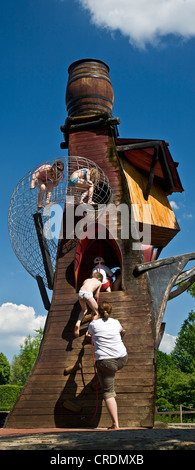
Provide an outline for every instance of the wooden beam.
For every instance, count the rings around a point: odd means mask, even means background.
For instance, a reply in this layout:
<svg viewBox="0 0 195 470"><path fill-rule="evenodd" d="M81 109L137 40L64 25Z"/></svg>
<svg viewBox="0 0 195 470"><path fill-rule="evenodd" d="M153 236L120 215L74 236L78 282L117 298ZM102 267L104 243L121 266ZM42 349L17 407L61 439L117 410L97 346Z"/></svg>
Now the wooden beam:
<svg viewBox="0 0 195 470"><path fill-rule="evenodd" d="M143 273L148 272L148 277L150 282L150 286L152 295L154 310L155 323L156 337L156 341L155 345L156 349L158 348L161 325L164 313L166 307L167 301L179 295L187 289L195 280L195 275L191 277L191 279L184 284L186 285L180 287L173 292L170 293L171 289L178 283L178 278L182 279L181 278L181 273L187 263L191 260L195 260L195 252L186 254L172 257L137 265L134 271L134 275L137 276Z"/></svg>
<svg viewBox="0 0 195 470"><path fill-rule="evenodd" d="M69 131L76 130L82 130L86 128L97 127L107 125L116 125L120 124L120 120L121 119L112 117L110 118L105 118L107 119L101 118L100 118L97 120L90 121L84 122L80 122L80 123L73 121L75 123L72 123L68 121L65 125L61 126L61 132L66 133L68 129Z"/></svg>
<svg viewBox="0 0 195 470"><path fill-rule="evenodd" d="M136 266L134 270L134 275L138 275L146 271L157 268L161 266L165 266L173 263L177 261L186 261L186 265L189 260L195 260L195 252L194 252L186 254L180 255L179 255L172 257L166 258L159 260L149 262L141 264Z"/></svg>
<svg viewBox="0 0 195 470"><path fill-rule="evenodd" d="M164 321L162 324L161 322L160 332L159 330L158 336L156 340L156 349L158 349L162 340L164 333L165 329L165 325L166 325Z"/></svg>
<svg viewBox="0 0 195 470"><path fill-rule="evenodd" d="M170 187L173 188L174 186L174 182L172 177L172 173L171 172L168 164L166 155L163 144L162 145L162 141L159 147L159 159L162 169L163 172L165 177L165 180L168 180Z"/></svg>
<svg viewBox="0 0 195 470"><path fill-rule="evenodd" d="M143 190L143 194L146 201L147 201L149 196L154 179L155 174L155 170L157 162L159 158L159 145L156 145L154 148L154 153L152 162L149 175L148 183L146 188L144 192Z"/></svg>
<svg viewBox="0 0 195 470"><path fill-rule="evenodd" d="M48 284L48 288L51 290L53 289L53 285L54 275L53 268L50 255L49 250L46 239L43 232L43 225L42 218L41 214L38 212L34 214L33 215L34 221L38 239L43 261L44 266Z"/></svg>
<svg viewBox="0 0 195 470"><path fill-rule="evenodd" d="M68 143L66 142L61 142L60 144L60 148L63 149L67 149L68 147Z"/></svg>
<svg viewBox="0 0 195 470"><path fill-rule="evenodd" d="M193 276L194 274L195 276L195 267L193 268L192 268L186 271L181 273L176 280L175 284L173 285L177 285Z"/></svg>
<svg viewBox="0 0 195 470"><path fill-rule="evenodd" d="M50 302L47 293L43 280L41 276L37 275L36 278L39 289L42 299L45 308L48 312L50 309L51 304Z"/></svg>
<svg viewBox="0 0 195 470"><path fill-rule="evenodd" d="M116 150L119 152L124 152L130 150L143 149L148 148L152 148L158 145L162 145L162 141L160 140L152 140L150 141L142 142L129 144L125 145L120 145L116 146Z"/></svg>
<svg viewBox="0 0 195 470"><path fill-rule="evenodd" d="M170 300L178 296L188 289L194 282L195 284L195 275L193 276L187 281L182 285L180 286L169 294L169 296L168 300Z"/></svg>

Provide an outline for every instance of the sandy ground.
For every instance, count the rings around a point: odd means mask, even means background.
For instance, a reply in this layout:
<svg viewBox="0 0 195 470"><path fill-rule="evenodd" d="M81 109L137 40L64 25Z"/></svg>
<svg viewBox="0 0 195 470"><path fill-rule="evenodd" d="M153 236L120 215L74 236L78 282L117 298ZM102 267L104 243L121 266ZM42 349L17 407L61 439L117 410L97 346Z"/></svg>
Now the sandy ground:
<svg viewBox="0 0 195 470"><path fill-rule="evenodd" d="M103 429L83 430L52 429L48 430L16 430L4 428L0 429L0 450L32 450L67 451L80 450L85 451L92 450L122 450L127 452L141 450L195 450L195 425L184 425L181 427L170 426L166 428L154 429L146 429L142 428L138 429L121 429L117 431L111 431Z"/></svg>

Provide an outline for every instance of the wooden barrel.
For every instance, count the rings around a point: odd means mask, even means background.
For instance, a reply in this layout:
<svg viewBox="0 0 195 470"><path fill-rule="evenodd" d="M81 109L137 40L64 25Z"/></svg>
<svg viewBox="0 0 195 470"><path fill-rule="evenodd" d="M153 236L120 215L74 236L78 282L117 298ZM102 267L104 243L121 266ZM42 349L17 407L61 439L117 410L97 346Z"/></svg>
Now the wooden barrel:
<svg viewBox="0 0 195 470"><path fill-rule="evenodd" d="M113 89L109 75L109 66L100 60L90 59L82 59L84 60L79 60L71 64L68 70L69 76L66 93L66 104L69 117L92 115L101 113L105 113L110 116L112 115L114 99Z"/></svg>

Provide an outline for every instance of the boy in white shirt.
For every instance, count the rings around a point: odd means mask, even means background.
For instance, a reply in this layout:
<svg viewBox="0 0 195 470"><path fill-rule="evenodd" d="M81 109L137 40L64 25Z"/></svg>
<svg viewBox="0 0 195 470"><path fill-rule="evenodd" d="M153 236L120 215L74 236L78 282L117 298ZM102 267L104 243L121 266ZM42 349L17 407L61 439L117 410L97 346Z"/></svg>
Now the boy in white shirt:
<svg viewBox="0 0 195 470"><path fill-rule="evenodd" d="M114 274L110 269L110 268L105 265L104 263L104 259L101 257L96 257L94 260L95 267L93 268L92 273L96 272L100 272L102 274L103 278L102 284L101 291L111 292L111 281Z"/></svg>

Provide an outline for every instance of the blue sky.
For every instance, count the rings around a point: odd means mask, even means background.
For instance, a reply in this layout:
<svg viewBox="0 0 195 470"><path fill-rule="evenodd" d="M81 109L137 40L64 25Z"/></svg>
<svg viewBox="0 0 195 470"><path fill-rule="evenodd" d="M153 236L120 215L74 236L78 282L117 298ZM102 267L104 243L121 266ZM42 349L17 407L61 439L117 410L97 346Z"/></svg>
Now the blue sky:
<svg viewBox="0 0 195 470"><path fill-rule="evenodd" d="M19 180L32 168L42 162L65 155L66 151L59 149L62 138L60 128L67 116L65 104L65 92L68 76L67 69L72 62L81 58L97 58L106 62L110 67L110 72L115 98L113 115L120 118L119 134L121 138L141 138L164 139L169 142L173 159L179 162L178 170L185 191L181 194L173 194L169 199L175 203L174 209L181 231L162 253L162 258L194 251L195 208L194 187L195 159L194 143L195 77L195 8L193 0L146 0L103 0L16 0L8 0L1 5L0 29L1 57L0 96L1 102L1 233L0 308L0 349L11 360L23 338L44 323L46 315L35 280L25 270L17 259L10 244L7 226L7 215L12 193ZM189 311L195 308L194 300L188 293L169 302L165 313L166 333L175 337Z"/></svg>

